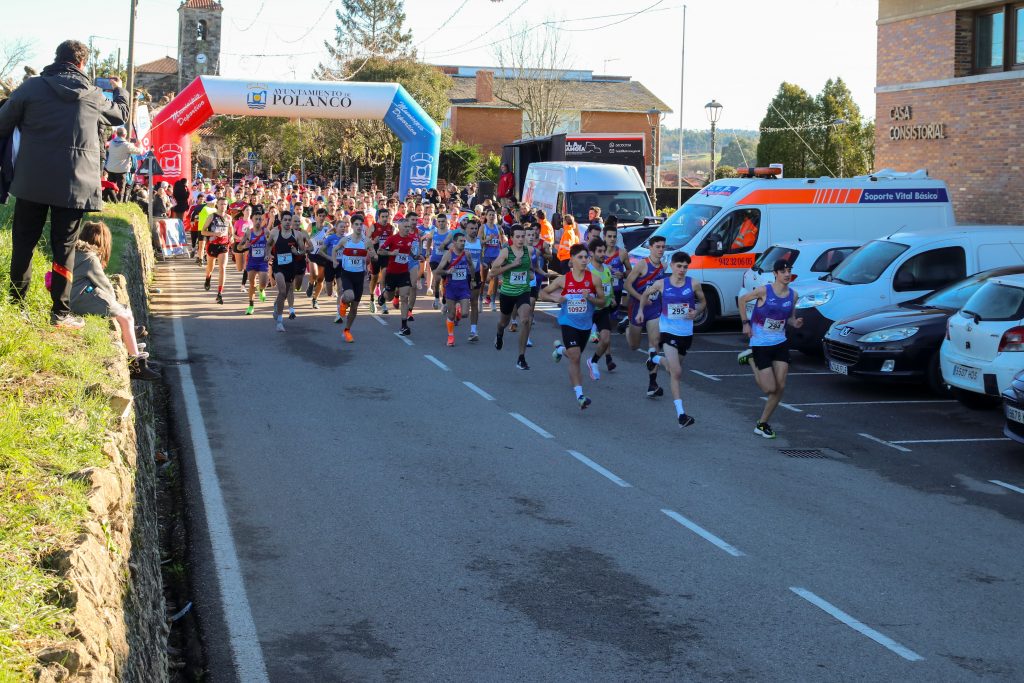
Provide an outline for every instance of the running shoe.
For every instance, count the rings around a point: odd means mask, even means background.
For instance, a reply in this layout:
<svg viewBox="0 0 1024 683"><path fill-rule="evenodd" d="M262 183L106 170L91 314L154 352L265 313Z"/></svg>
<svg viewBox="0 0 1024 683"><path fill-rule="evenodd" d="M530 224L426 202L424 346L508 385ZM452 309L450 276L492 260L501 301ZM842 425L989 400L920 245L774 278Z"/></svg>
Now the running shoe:
<svg viewBox="0 0 1024 683"><path fill-rule="evenodd" d="M372 298L369 303L369 307L371 315L372 314L376 314L377 310L377 305L376 303Z"/></svg>
<svg viewBox="0 0 1024 683"><path fill-rule="evenodd" d="M611 355L605 355L606 364L606 368L608 372L613 372L617 366L612 359Z"/></svg>
<svg viewBox="0 0 1024 683"><path fill-rule="evenodd" d="M439 310L440 308L440 299L437 297L435 297L432 304L432 308L435 310Z"/></svg>
<svg viewBox="0 0 1024 683"><path fill-rule="evenodd" d="M492 304L492 298L489 296L485 296L484 299L484 306L488 306Z"/></svg>
<svg viewBox="0 0 1024 683"><path fill-rule="evenodd" d="M240 291L241 293L246 294L248 291L247 285L243 284L240 287Z"/></svg>
<svg viewBox="0 0 1024 683"><path fill-rule="evenodd" d="M224 303L223 298L221 293L218 293L216 299L216 303L218 304L222 304Z"/></svg>
<svg viewBox="0 0 1024 683"><path fill-rule="evenodd" d="M380 308L378 312L382 315L387 315L389 314L389 310L386 305L385 305Z"/></svg>
<svg viewBox="0 0 1024 683"><path fill-rule="evenodd" d="M410 313L407 318L407 322L412 322L414 321L414 317L412 313Z"/></svg>
<svg viewBox="0 0 1024 683"><path fill-rule="evenodd" d="M293 320L297 317L296 316L294 309L290 307L288 310L288 316L289 320Z"/></svg>
<svg viewBox="0 0 1024 683"><path fill-rule="evenodd" d="M560 342L556 340L554 343L554 350L552 353L552 357L555 362L560 362L563 356L564 348Z"/></svg>
<svg viewBox="0 0 1024 683"><path fill-rule="evenodd" d="M656 384L651 384L646 393L647 397L652 398L660 397L664 395L663 387L662 388Z"/></svg>
<svg viewBox="0 0 1024 683"><path fill-rule="evenodd" d="M650 373L654 372L658 365L649 357L645 362L646 370Z"/></svg>
<svg viewBox="0 0 1024 683"><path fill-rule="evenodd" d="M497 350L501 350L503 346L503 335L498 334L500 335L496 335L495 343L495 347Z"/></svg>
<svg viewBox="0 0 1024 683"><path fill-rule="evenodd" d="M399 296L398 298L397 296L392 299L391 303L393 308L398 309L400 306Z"/></svg>
<svg viewBox="0 0 1024 683"><path fill-rule="evenodd" d="M530 368L524 356L520 356L516 363L516 367L521 370L529 370Z"/></svg>
<svg viewBox="0 0 1024 683"><path fill-rule="evenodd" d="M592 344L597 344L599 340L599 337L597 333L592 332L589 339L589 343Z"/></svg>
<svg viewBox="0 0 1024 683"><path fill-rule="evenodd" d="M319 309L319 304L316 298L312 299L311 307L314 309Z"/></svg>
<svg viewBox="0 0 1024 683"><path fill-rule="evenodd" d="M776 439L776 434L767 422L758 422L754 429L754 433L768 439Z"/></svg>
<svg viewBox="0 0 1024 683"><path fill-rule="evenodd" d="M276 326L276 330L279 332L285 332L285 328L283 324L283 319L280 317L277 318Z"/></svg>
<svg viewBox="0 0 1024 683"><path fill-rule="evenodd" d="M750 359L753 355L753 350L749 348L739 353L737 357L738 364L741 366L747 366Z"/></svg>
<svg viewBox="0 0 1024 683"><path fill-rule="evenodd" d="M259 292L259 298L261 302L265 302L266 300L266 296L265 291L261 289Z"/></svg>
<svg viewBox="0 0 1024 683"><path fill-rule="evenodd" d="M311 297L313 293L314 287L313 283L310 283L307 287L306 291L306 295L307 297Z"/></svg>
<svg viewBox="0 0 1024 683"><path fill-rule="evenodd" d="M496 312L497 310L497 303L493 300L490 305L491 311L492 312Z"/></svg>
<svg viewBox="0 0 1024 683"><path fill-rule="evenodd" d="M528 338L527 340L526 347L529 348L533 347L533 343L531 338Z"/></svg>
<svg viewBox="0 0 1024 683"><path fill-rule="evenodd" d="M336 315L336 317L334 321L335 324L340 324L344 322L345 318L344 316L340 315Z"/></svg>
<svg viewBox="0 0 1024 683"><path fill-rule="evenodd" d="M204 283L204 290L206 291L210 291L211 287L211 277L206 277Z"/></svg>
<svg viewBox="0 0 1024 683"><path fill-rule="evenodd" d="M508 327L509 332L513 333L517 332L518 328L518 324L516 320L512 320L514 321L511 321Z"/></svg>
<svg viewBox="0 0 1024 683"><path fill-rule="evenodd" d="M581 410L585 410L589 406L590 406L592 402L589 398L584 396L580 396L577 400L577 402Z"/></svg>
<svg viewBox="0 0 1024 683"><path fill-rule="evenodd" d="M247 308L246 307L245 315L252 315L254 312L254 306L253 304L249 304Z"/></svg>
<svg viewBox="0 0 1024 683"><path fill-rule="evenodd" d="M383 306L385 305L385 301L383 293L377 296L377 305L379 306Z"/></svg>
<svg viewBox="0 0 1024 683"><path fill-rule="evenodd" d="M592 361L589 357L586 361L587 366L592 380L596 381L600 380L600 375L599 364Z"/></svg>
<svg viewBox="0 0 1024 683"><path fill-rule="evenodd" d="M479 341L479 337L477 333L471 333L468 337L468 341L474 343L478 342Z"/></svg>
<svg viewBox="0 0 1024 683"><path fill-rule="evenodd" d="M353 343L354 339L349 329L345 329L343 332L343 337L346 343Z"/></svg>
<svg viewBox="0 0 1024 683"><path fill-rule="evenodd" d="M623 318L618 324L616 329L617 329L618 334L625 334L629 323L628 318Z"/></svg>
<svg viewBox="0 0 1024 683"><path fill-rule="evenodd" d="M692 425L695 423L695 419L687 414L683 414L678 416L678 423L680 428L684 428Z"/></svg>
<svg viewBox="0 0 1024 683"><path fill-rule="evenodd" d="M409 327L405 326L399 330L398 334L402 336L410 336L411 334L411 330Z"/></svg>
<svg viewBox="0 0 1024 683"><path fill-rule="evenodd" d="M450 347L454 347L455 345L455 336L450 334L447 338L447 346Z"/></svg>

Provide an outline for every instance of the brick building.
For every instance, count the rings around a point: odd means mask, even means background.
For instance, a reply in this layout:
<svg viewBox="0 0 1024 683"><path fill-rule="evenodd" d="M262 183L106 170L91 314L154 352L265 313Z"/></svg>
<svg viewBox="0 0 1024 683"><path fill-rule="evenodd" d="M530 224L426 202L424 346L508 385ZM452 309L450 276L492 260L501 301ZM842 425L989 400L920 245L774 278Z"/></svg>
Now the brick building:
<svg viewBox="0 0 1024 683"><path fill-rule="evenodd" d="M648 165L654 141L650 139L652 127L658 127L658 115L649 113L654 109L660 114L671 112L670 108L640 83L627 77L594 75L592 71L537 71L530 74L546 80L557 80L560 87L565 89L565 109L559 113L558 127L552 133L644 133L647 139L645 147ZM529 127L524 120L524 112L500 98L512 75L497 68L445 66L440 68L452 78L453 84L449 92L451 105L445 126L451 128L455 139L480 146L484 150L500 155L503 145L528 136Z"/></svg>
<svg viewBox="0 0 1024 683"><path fill-rule="evenodd" d="M971 0L879 0L875 167L905 170L927 167L931 176L945 180L952 194L956 218L960 223L1024 224L1024 118L1024 4Z"/></svg>

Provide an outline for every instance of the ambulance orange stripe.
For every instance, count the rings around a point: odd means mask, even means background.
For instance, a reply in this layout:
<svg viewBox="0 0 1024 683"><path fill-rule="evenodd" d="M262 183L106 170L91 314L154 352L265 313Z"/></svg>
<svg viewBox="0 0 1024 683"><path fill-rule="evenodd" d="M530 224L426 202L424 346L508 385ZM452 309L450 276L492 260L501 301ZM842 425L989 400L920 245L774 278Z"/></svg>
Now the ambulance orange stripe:
<svg viewBox="0 0 1024 683"><path fill-rule="evenodd" d="M738 205L762 204L854 204L859 203L862 193L861 189L796 189L761 189L755 190L737 202Z"/></svg>

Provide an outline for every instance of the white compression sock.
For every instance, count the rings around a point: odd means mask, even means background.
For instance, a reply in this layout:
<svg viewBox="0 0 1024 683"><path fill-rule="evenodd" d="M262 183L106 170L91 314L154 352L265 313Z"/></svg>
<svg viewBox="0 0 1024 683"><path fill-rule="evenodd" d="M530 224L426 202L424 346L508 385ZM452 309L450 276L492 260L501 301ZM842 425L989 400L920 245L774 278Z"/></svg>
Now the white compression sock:
<svg viewBox="0 0 1024 683"><path fill-rule="evenodd" d="M673 401L677 412L677 416L679 415L683 415L685 412L683 405L682 399L677 399Z"/></svg>
<svg viewBox="0 0 1024 683"><path fill-rule="evenodd" d="M578 385L574 387L575 394L577 399L581 398L583 395L583 387Z"/></svg>

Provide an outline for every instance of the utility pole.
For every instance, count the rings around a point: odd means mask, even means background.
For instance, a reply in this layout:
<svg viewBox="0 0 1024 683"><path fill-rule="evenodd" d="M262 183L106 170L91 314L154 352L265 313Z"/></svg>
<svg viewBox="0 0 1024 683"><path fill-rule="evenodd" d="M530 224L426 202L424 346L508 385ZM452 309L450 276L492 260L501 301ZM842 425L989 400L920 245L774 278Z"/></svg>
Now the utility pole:
<svg viewBox="0 0 1024 683"><path fill-rule="evenodd" d="M677 166L678 183L677 194L677 208L682 206L682 197L683 167L684 145L683 112L684 94L685 54L686 18L686 14L687 8L684 3L683 8L682 39L681 73L680 84L679 127L678 161Z"/></svg>
<svg viewBox="0 0 1024 683"><path fill-rule="evenodd" d="M135 102L134 93L135 66L134 61L136 16L138 0L129 0L131 7L129 33L128 59L127 70L127 85L129 100L129 108L127 125L129 140L132 136L133 130Z"/></svg>

